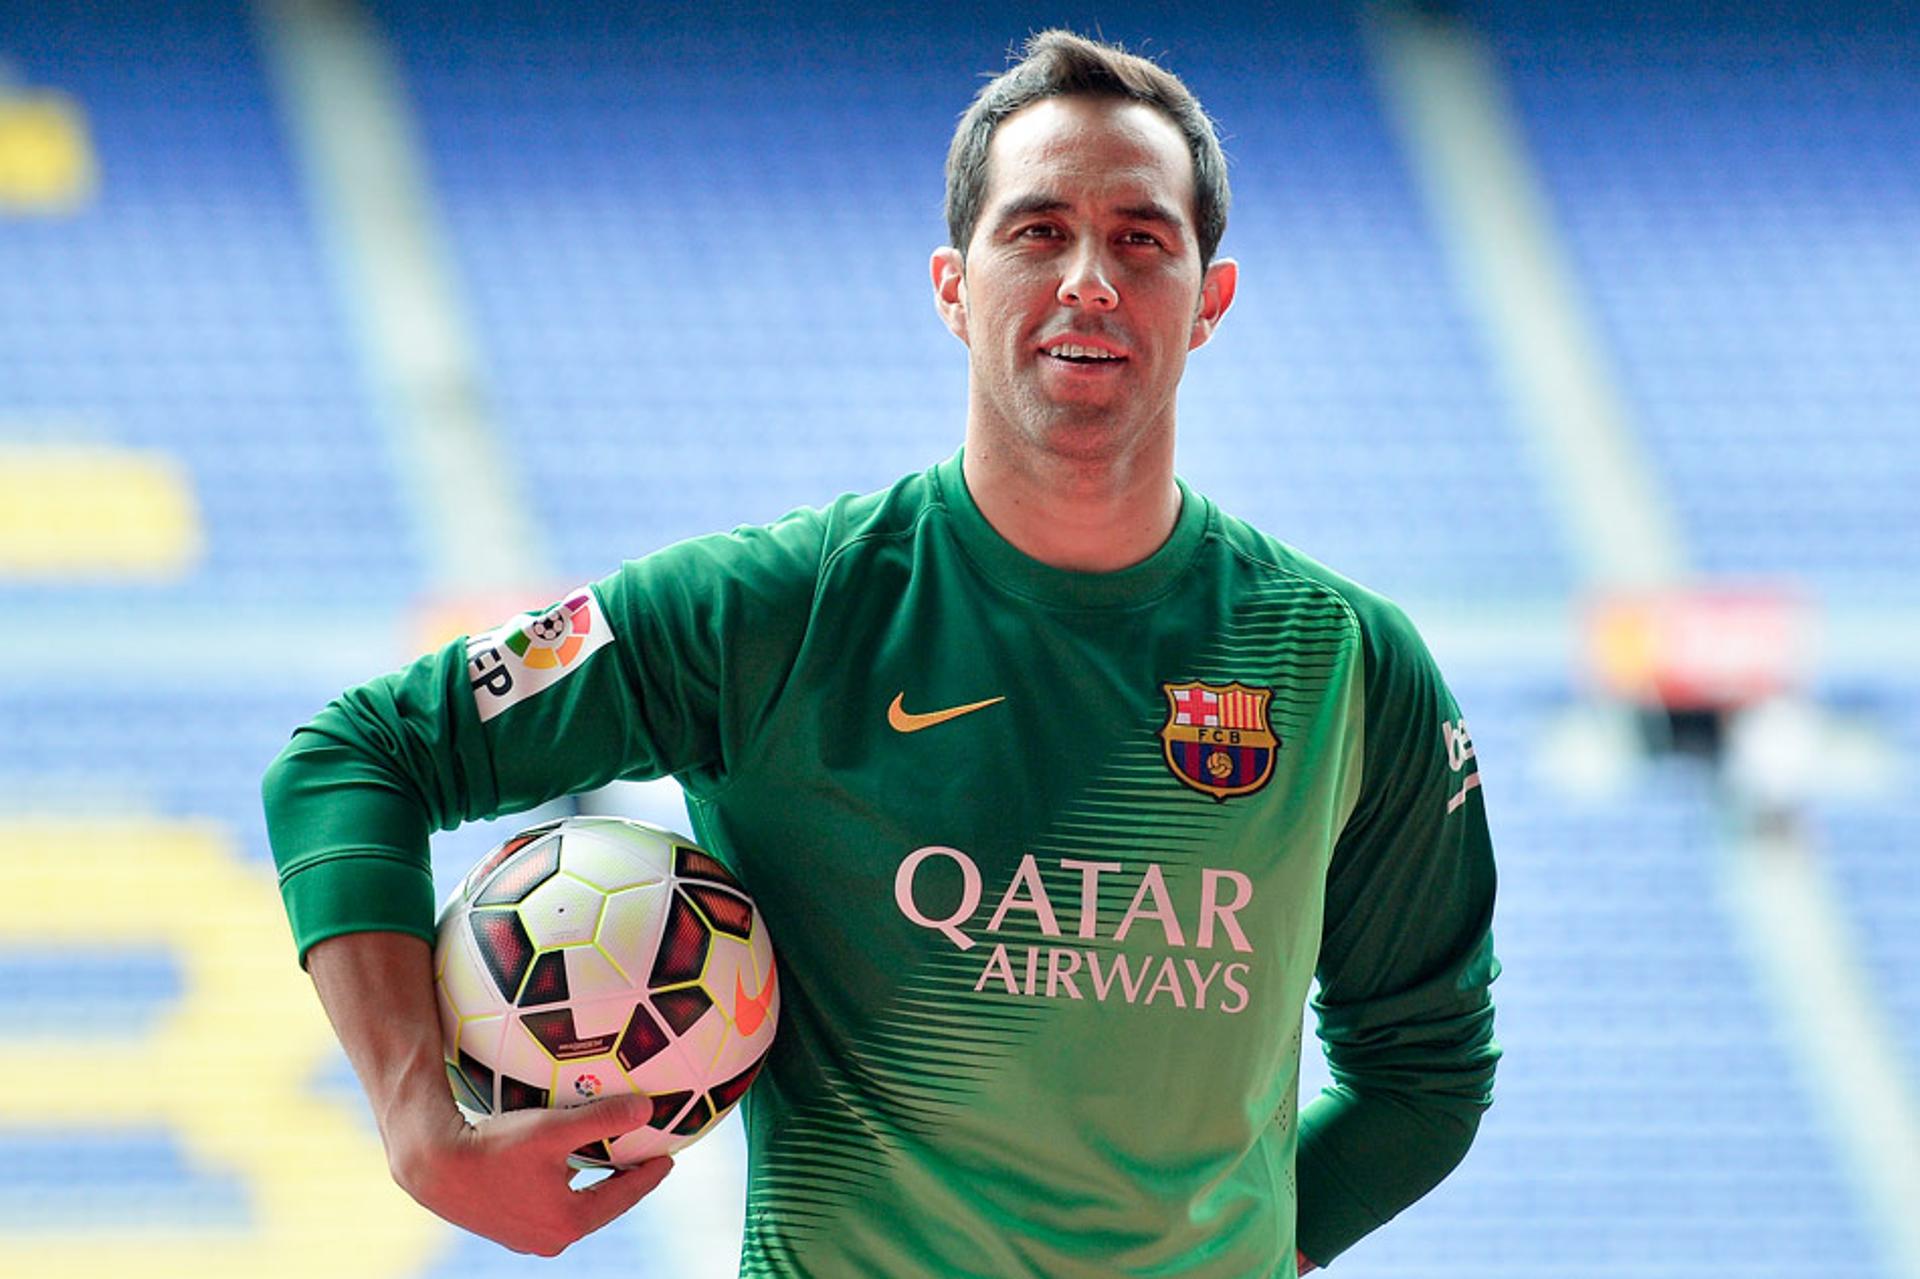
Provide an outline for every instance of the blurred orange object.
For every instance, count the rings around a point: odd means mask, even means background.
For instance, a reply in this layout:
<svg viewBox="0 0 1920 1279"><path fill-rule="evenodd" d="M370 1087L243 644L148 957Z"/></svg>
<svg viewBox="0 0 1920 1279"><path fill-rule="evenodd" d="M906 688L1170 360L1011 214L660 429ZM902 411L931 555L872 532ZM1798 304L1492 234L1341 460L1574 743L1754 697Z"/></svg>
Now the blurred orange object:
<svg viewBox="0 0 1920 1279"><path fill-rule="evenodd" d="M1810 664L1812 613L1800 594L1786 587L1729 584L1608 594L1596 600L1587 611L1587 665L1600 686L1612 695L1644 706L1672 710L1724 710L1750 705L1799 687Z"/></svg>

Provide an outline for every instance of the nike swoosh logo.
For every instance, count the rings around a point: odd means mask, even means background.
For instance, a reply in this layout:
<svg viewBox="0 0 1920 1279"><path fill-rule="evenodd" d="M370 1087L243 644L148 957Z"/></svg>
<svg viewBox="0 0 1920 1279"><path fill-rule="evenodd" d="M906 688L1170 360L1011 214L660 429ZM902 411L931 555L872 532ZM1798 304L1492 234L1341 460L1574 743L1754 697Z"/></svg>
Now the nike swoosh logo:
<svg viewBox="0 0 1920 1279"><path fill-rule="evenodd" d="M741 977L736 972L736 989L734 998L735 1024L741 1034L750 1036L760 1028L769 1012L775 986L776 972L770 961L767 979L759 993L753 996L747 996Z"/></svg>
<svg viewBox="0 0 1920 1279"><path fill-rule="evenodd" d="M917 732L994 705L1006 700L1004 696L925 713L914 713L906 711L902 706L904 695L903 691L894 698L888 709L888 722L893 729L904 734Z"/></svg>

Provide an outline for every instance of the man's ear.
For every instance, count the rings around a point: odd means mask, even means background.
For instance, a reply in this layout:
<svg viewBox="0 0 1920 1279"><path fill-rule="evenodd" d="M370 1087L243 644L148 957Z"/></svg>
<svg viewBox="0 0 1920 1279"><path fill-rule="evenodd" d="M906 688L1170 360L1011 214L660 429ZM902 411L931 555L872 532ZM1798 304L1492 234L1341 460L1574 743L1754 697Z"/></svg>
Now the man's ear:
<svg viewBox="0 0 1920 1279"><path fill-rule="evenodd" d="M1198 309L1190 335L1189 350L1196 349L1208 341L1231 305L1236 291L1238 269L1236 260L1223 258L1214 261L1208 268L1204 277Z"/></svg>
<svg viewBox="0 0 1920 1279"><path fill-rule="evenodd" d="M933 251L930 266L936 308L949 330L964 343L969 343L966 306L965 263L959 250L948 246Z"/></svg>

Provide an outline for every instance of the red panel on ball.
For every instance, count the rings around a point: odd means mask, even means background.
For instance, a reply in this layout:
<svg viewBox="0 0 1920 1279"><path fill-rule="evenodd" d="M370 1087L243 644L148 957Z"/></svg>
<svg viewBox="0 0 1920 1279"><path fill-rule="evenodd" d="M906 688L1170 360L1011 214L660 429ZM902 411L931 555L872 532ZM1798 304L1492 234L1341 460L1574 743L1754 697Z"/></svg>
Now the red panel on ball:
<svg viewBox="0 0 1920 1279"><path fill-rule="evenodd" d="M710 929L682 894L676 892L650 979L650 986L659 987L697 980L704 970L711 938Z"/></svg>
<svg viewBox="0 0 1920 1279"><path fill-rule="evenodd" d="M516 904L558 871L560 858L561 838L554 837L520 854L501 869L487 885L484 891L475 901L478 906Z"/></svg>
<svg viewBox="0 0 1920 1279"><path fill-rule="evenodd" d="M498 990L507 1001L513 1001L532 961L534 947L515 910L496 910L474 911L469 917L470 928L479 953Z"/></svg>
<svg viewBox="0 0 1920 1279"><path fill-rule="evenodd" d="M681 889L701 911L715 930L742 940L750 939L754 911L745 899L722 889L694 883L683 884Z"/></svg>
<svg viewBox="0 0 1920 1279"><path fill-rule="evenodd" d="M675 873L678 878L707 880L738 889L740 885L731 873L715 859L696 849L682 845L675 847Z"/></svg>

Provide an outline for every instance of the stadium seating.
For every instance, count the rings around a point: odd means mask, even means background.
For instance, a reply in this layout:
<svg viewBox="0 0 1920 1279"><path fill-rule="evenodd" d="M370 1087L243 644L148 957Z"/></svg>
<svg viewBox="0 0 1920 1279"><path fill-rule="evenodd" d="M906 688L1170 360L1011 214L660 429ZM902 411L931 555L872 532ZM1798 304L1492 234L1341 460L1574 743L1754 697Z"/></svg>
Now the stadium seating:
<svg viewBox="0 0 1920 1279"><path fill-rule="evenodd" d="M1573 691L1555 681L1479 680L1458 688L1472 725L1502 870L1494 937L1505 971L1495 986L1503 1058L1495 1103L1467 1160L1442 1186L1337 1264L1337 1271L1364 1279L1409 1275L1598 1278L1628 1270L1675 1279L1712 1275L1792 1275L1812 1238L1836 1274L1881 1275L1871 1237L1809 1101L1764 996L1739 948L1728 906L1709 776L1697 761L1675 760L1646 772L1627 795L1587 800L1561 793L1527 760Z"/></svg>
<svg viewBox="0 0 1920 1279"><path fill-rule="evenodd" d="M1920 198L1910 139L1920 132L1920 96L1913 92L1920 28L1909 6L1846 3L1810 9L1727 5L1493 5L1492 28L1530 146L1633 412L1681 520L1698 569L1719 576L1797 580L1836 604L1914 606L1920 593L1920 409L1911 357L1920 323L1911 283L1920 269L1920 244L1910 231Z"/></svg>
<svg viewBox="0 0 1920 1279"><path fill-rule="evenodd" d="M243 8L213 3L125 5L111 20L87 5L53 3L0 7L0 52L19 87L58 87L81 112L101 176L90 204L71 212L0 221L0 443L112 448L167 457L179 466L205 529L204 555L185 570L0 582L0 612L58 601L100 617L219 611L224 616L349 607L392 610L421 589L420 562L390 447L378 428L303 185L295 170Z"/></svg>
<svg viewBox="0 0 1920 1279"><path fill-rule="evenodd" d="M1865 981L1877 995L1915 1082L1920 1083L1920 863L1914 858L1912 833L1920 823L1920 803L1909 784L1878 798L1836 796L1815 802L1809 814L1813 839L1852 922ZM1902 776L1911 776L1911 761L1920 755L1920 685L1903 679L1835 694L1851 703L1852 713L1887 732L1899 760L1906 761Z"/></svg>

